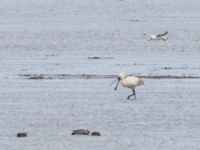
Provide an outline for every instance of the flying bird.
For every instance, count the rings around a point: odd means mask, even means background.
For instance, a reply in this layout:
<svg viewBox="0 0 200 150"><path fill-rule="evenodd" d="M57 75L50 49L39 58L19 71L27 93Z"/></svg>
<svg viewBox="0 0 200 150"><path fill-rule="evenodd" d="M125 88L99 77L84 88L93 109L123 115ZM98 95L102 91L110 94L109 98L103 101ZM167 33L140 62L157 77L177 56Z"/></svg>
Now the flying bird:
<svg viewBox="0 0 200 150"><path fill-rule="evenodd" d="M157 34L150 34L142 33L145 35L150 36L150 37L149 41L154 40L161 40L166 41L168 38L166 36L168 33L168 31L163 33Z"/></svg>
<svg viewBox="0 0 200 150"><path fill-rule="evenodd" d="M117 77L117 79L113 82L112 83L112 84L117 81L117 83L114 89L116 91L118 87L119 82L120 82L122 86L126 87L131 89L133 93L129 95L128 95L127 99L130 99L131 96L135 96L135 100L136 99L136 95L135 88L140 85L144 85L144 83L143 79L140 78L136 76L129 76L122 72L123 73L120 73Z"/></svg>

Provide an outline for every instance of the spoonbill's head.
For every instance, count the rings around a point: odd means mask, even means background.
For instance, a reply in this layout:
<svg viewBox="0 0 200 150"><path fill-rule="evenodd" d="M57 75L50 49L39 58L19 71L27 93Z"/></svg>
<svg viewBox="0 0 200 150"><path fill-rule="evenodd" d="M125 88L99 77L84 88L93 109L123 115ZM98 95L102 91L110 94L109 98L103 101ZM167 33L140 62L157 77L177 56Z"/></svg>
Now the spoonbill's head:
<svg viewBox="0 0 200 150"><path fill-rule="evenodd" d="M117 81L116 79L117 83L114 89L115 90L117 90L119 82L121 81L119 80L123 80L126 76L126 74L122 72L117 76Z"/></svg>
<svg viewBox="0 0 200 150"><path fill-rule="evenodd" d="M118 76L118 80L121 80L125 78L126 76L127 75L123 72L121 72Z"/></svg>

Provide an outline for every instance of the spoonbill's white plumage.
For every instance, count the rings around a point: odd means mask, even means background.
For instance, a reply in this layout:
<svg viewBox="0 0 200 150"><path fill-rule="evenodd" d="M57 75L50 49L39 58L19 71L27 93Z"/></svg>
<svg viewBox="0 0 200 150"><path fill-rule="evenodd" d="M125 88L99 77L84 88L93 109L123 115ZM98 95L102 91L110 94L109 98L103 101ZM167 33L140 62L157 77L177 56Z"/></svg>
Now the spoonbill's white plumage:
<svg viewBox="0 0 200 150"><path fill-rule="evenodd" d="M168 33L168 31L163 33L157 34L148 34L144 33L144 35L146 35L150 36L149 42L151 40L161 40L166 41L168 38L166 36Z"/></svg>
<svg viewBox="0 0 200 150"><path fill-rule="evenodd" d="M133 93L130 95L128 95L127 99L130 99L131 96L135 96L135 100L136 99L136 95L135 88L136 87L140 85L143 85L144 83L143 79L140 78L135 76L129 76L124 73L120 73L117 78L117 82L118 81L116 86L115 86L114 90L118 90L117 89L119 82L120 82L122 86L126 87L131 89Z"/></svg>

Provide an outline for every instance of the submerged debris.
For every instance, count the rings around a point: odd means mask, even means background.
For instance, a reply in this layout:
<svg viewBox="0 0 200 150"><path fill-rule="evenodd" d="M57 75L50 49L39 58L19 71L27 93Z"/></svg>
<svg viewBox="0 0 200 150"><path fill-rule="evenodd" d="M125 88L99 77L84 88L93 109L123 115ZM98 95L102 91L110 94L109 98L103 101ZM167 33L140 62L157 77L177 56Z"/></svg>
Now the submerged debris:
<svg viewBox="0 0 200 150"><path fill-rule="evenodd" d="M17 133L17 137L27 137L27 133L25 132L19 132L21 133Z"/></svg>
<svg viewBox="0 0 200 150"><path fill-rule="evenodd" d="M100 136L100 133L95 131L96 132L90 132L89 130L81 129L76 129L78 130L73 130L72 135L87 135L96 136Z"/></svg>
<svg viewBox="0 0 200 150"><path fill-rule="evenodd" d="M140 22L140 20L138 19L130 19L129 22Z"/></svg>
<svg viewBox="0 0 200 150"><path fill-rule="evenodd" d="M92 57L88 57L88 59L113 59L113 57L101 57L96 56Z"/></svg>
<svg viewBox="0 0 200 150"><path fill-rule="evenodd" d="M163 69L167 70L172 69L174 68L170 67L164 67Z"/></svg>
<svg viewBox="0 0 200 150"><path fill-rule="evenodd" d="M91 132L89 130L79 129L75 130L73 130L72 135L80 134L81 135L87 135Z"/></svg>

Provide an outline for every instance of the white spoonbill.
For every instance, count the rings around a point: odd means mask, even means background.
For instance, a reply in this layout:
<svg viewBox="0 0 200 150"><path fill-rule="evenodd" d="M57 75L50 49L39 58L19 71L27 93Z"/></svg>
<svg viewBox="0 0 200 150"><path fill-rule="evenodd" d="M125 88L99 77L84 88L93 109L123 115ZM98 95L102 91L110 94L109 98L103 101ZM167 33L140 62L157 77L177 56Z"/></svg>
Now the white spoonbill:
<svg viewBox="0 0 200 150"><path fill-rule="evenodd" d="M157 34L148 34L144 33L144 35L146 35L150 36L149 42L151 40L161 40L166 41L168 38L166 36L168 33L168 31L163 33Z"/></svg>
<svg viewBox="0 0 200 150"><path fill-rule="evenodd" d="M140 85L143 85L144 83L143 79L140 78L135 76L129 76L122 72L122 73L119 74L116 81L118 81L117 84L114 89L116 92L119 82L120 82L122 86L123 84L123 86L131 89L133 93L129 95L128 95L127 99L130 99L131 96L135 96L135 100L136 99L136 95L135 88L136 87Z"/></svg>

